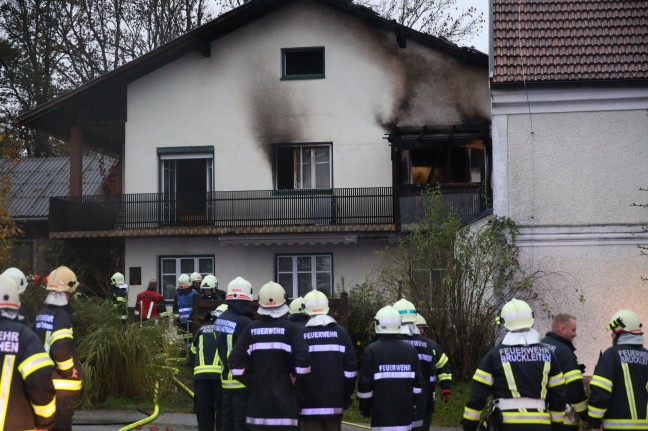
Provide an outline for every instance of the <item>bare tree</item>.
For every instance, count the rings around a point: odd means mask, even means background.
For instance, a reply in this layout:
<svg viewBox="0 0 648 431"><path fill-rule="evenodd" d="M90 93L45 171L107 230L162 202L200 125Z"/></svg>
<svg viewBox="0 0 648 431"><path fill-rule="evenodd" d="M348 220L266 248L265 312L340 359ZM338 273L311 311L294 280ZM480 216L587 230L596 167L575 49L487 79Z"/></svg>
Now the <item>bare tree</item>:
<svg viewBox="0 0 648 431"><path fill-rule="evenodd" d="M128 0L0 0L0 132L25 144L21 156L44 156L60 154L65 146L47 136L15 126L12 121L18 114L48 101L64 91L78 86L130 61L200 25L210 17L204 0L142 0L135 2Z"/></svg>

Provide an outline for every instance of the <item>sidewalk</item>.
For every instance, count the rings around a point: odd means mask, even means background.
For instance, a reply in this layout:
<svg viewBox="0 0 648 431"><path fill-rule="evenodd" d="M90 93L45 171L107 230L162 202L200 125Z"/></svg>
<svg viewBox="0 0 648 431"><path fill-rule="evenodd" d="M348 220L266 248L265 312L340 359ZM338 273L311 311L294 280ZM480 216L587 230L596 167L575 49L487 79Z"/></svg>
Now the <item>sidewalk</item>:
<svg viewBox="0 0 648 431"><path fill-rule="evenodd" d="M146 418L145 414L139 411L113 410L76 410L74 417L73 431L116 431L127 425ZM154 427L161 431L197 431L198 429L195 415L183 413L161 413L156 420L141 427L141 431L149 431ZM358 424L359 426L344 423L342 427L342 431L360 431L370 428L365 424ZM437 427L430 427L430 431L456 431L461 429L459 428Z"/></svg>

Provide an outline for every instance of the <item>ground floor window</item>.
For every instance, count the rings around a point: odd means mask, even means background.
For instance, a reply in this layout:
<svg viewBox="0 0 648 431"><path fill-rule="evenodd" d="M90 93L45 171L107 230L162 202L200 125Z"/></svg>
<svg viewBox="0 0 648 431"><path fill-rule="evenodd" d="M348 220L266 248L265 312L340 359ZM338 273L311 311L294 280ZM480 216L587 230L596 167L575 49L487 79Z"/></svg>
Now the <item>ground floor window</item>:
<svg viewBox="0 0 648 431"><path fill-rule="evenodd" d="M332 293L332 254L303 255L276 255L276 281L284 287L289 298L293 298L303 296L310 291L314 289L320 290L330 296Z"/></svg>
<svg viewBox="0 0 648 431"><path fill-rule="evenodd" d="M178 278L181 274L190 274L194 272L200 273L203 277L209 274L214 274L214 256L161 256L159 265L162 294L166 300L173 300L175 296L175 292Z"/></svg>

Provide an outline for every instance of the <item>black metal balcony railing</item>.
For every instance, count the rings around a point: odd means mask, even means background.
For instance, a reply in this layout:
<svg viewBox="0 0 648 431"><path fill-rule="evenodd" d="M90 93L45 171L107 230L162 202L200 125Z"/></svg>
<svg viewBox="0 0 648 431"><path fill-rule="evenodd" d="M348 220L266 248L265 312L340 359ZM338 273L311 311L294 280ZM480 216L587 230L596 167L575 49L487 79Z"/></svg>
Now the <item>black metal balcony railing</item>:
<svg viewBox="0 0 648 431"><path fill-rule="evenodd" d="M312 225L361 225L394 224L397 219L409 223L419 217L422 206L420 200L421 188L404 187L398 190L399 205L395 206L393 189L389 187L357 188L301 190L229 191L165 194L151 193L110 196L55 197L50 199L49 218L51 232L63 232L198 226L235 227L295 226ZM476 214L485 209L477 187L443 191L442 199L460 210L463 215Z"/></svg>

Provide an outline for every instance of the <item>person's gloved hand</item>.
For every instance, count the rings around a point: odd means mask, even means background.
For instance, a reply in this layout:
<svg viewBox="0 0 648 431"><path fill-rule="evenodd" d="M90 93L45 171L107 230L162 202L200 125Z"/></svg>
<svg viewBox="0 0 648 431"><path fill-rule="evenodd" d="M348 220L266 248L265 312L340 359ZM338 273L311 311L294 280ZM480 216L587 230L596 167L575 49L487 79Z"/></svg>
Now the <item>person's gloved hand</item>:
<svg viewBox="0 0 648 431"><path fill-rule="evenodd" d="M441 395L444 401L444 403L448 403L450 401L452 397L451 393L451 389L442 389L441 391Z"/></svg>

